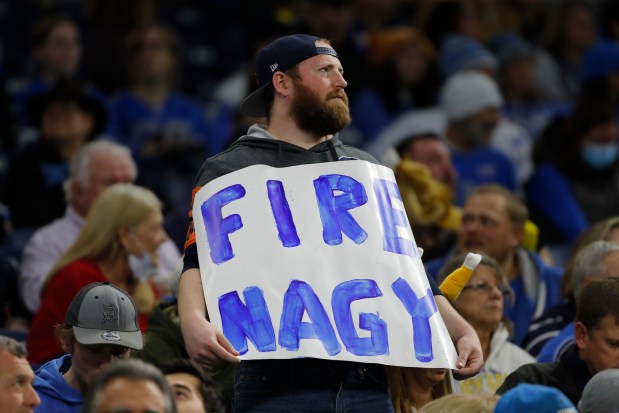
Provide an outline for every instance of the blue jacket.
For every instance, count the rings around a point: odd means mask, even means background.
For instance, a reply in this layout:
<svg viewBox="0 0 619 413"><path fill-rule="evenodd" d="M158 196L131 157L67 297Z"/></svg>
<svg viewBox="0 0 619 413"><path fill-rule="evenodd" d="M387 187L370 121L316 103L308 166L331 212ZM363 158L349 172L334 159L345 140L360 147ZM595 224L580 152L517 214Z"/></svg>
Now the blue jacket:
<svg viewBox="0 0 619 413"><path fill-rule="evenodd" d="M567 325L574 320L576 312L576 305L574 299L569 299L554 307L545 312L540 318L535 319L529 328L523 344L524 349L538 359L542 350L548 341L558 335L564 328Z"/></svg>
<svg viewBox="0 0 619 413"><path fill-rule="evenodd" d="M574 329L575 322L573 320L561 330L558 335L547 341L543 347L538 358L538 362L550 362L559 361L561 355L565 351L575 342Z"/></svg>
<svg viewBox="0 0 619 413"><path fill-rule="evenodd" d="M510 281L510 286L514 293L514 303L510 306L507 302L504 308L504 315L513 323L514 333L511 341L520 346L526 334L529 326L534 319L540 316L547 310L561 302L560 289L562 274L561 268L546 266L538 255L520 248L517 253L519 262L520 273L518 277ZM426 270L430 276L437 280L440 268L445 264L449 256L445 256L428 262L425 266Z"/></svg>
<svg viewBox="0 0 619 413"><path fill-rule="evenodd" d="M568 180L555 166L548 164L538 166L526 189L526 199L531 212L541 215L551 227L558 231L563 239L568 244L573 243L581 232L589 226L589 222L574 196Z"/></svg>
<svg viewBox="0 0 619 413"><path fill-rule="evenodd" d="M70 413L79 413L81 409L83 401L83 396L78 390L70 386L63 378L63 374L67 372L71 366L71 355L65 355L48 362L39 368L35 373L34 387L41 400L41 404L35 409L35 413L53 413L57 412Z"/></svg>
<svg viewBox="0 0 619 413"><path fill-rule="evenodd" d="M494 183L499 184L511 191L514 192L518 189L516 172L512 163L506 155L493 148L482 147L466 153L463 153L452 150L451 153L454 166L458 174L458 180L455 197L455 204L461 206L472 189L480 185Z"/></svg>

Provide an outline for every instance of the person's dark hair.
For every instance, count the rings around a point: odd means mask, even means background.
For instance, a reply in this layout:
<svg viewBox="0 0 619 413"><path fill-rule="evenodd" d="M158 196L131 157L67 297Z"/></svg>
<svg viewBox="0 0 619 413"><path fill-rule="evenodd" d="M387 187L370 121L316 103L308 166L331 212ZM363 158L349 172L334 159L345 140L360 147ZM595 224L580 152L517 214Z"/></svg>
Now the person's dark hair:
<svg viewBox="0 0 619 413"><path fill-rule="evenodd" d="M165 399L166 409L166 413L177 413L176 407L172 391L167 381L161 371L154 366L136 359L118 359L105 366L87 391L81 411L83 413L95 413L102 400L101 400L103 392L107 385L115 379L122 378L133 381L146 381L154 383L161 391Z"/></svg>
<svg viewBox="0 0 619 413"><path fill-rule="evenodd" d="M583 289L577 301L577 309L575 321L582 323L586 328L590 335L599 325L602 319L608 315L612 316L617 324L619 324L619 279L603 279L589 282Z"/></svg>
<svg viewBox="0 0 619 413"><path fill-rule="evenodd" d="M75 334L72 325L64 324L57 324L54 328L54 333L56 337L60 342L73 343L76 341Z"/></svg>
<svg viewBox="0 0 619 413"><path fill-rule="evenodd" d="M442 138L435 133L427 131L429 132L424 132L420 133L410 136L394 147L401 158L405 153L411 152L410 151L415 142L422 140L438 140L442 141Z"/></svg>
<svg viewBox="0 0 619 413"><path fill-rule="evenodd" d="M557 162L560 170L569 176L580 176L583 172L583 162L580 156L582 139L592 128L616 121L616 110L612 100L604 96L582 96L577 103L572 115L568 120L566 126L564 139L561 145L563 149L559 152Z"/></svg>
<svg viewBox="0 0 619 413"><path fill-rule="evenodd" d="M599 9L598 16L598 26L600 29L602 36L608 39L615 40L619 40L613 37L617 33L613 33L612 26L619 24L619 3L615 0L605 0L601 5Z"/></svg>
<svg viewBox="0 0 619 413"><path fill-rule="evenodd" d="M164 36L168 50L176 57L178 57L180 53L180 41L178 36L172 28L164 24L155 22L150 22L136 28L127 35L127 46L130 59L133 59L139 51L142 46L143 38L148 31L153 29L161 31Z"/></svg>
<svg viewBox="0 0 619 413"><path fill-rule="evenodd" d="M16 357L21 358L27 358L27 350L23 344L10 337L0 335L0 350L6 351Z"/></svg>
<svg viewBox="0 0 619 413"><path fill-rule="evenodd" d="M425 24L425 32L428 37L435 47L440 48L444 36L449 33L453 32L457 30L459 20L464 12L464 5L462 1L456 0L446 0L448 1L437 2L430 12Z"/></svg>
<svg viewBox="0 0 619 413"><path fill-rule="evenodd" d="M76 22L66 16L58 14L59 15L52 15L45 17L36 24L31 35L31 41L32 49L36 49L43 45L47 40L51 32L58 26L64 24L68 24L77 27Z"/></svg>
<svg viewBox="0 0 619 413"><path fill-rule="evenodd" d="M175 359L161 364L160 369L166 376L171 374L180 373L188 374L198 379L200 383L199 391L205 410L210 413L226 413L226 405L222 390L219 385L215 383L213 379L200 367L189 359Z"/></svg>
<svg viewBox="0 0 619 413"><path fill-rule="evenodd" d="M595 14L593 8L589 2L582 0L568 0L566 1L556 2L556 4L548 14L549 18L544 29L545 47L555 58L561 61L564 59L564 54L567 46L566 41L567 27L566 23L571 14L578 9L582 9L588 11L593 17Z"/></svg>
<svg viewBox="0 0 619 413"><path fill-rule="evenodd" d="M135 59L143 48L146 34L152 30L161 32L165 43L165 47L172 57L173 62L170 69L170 73L167 74L168 85L172 87L179 82L179 70L181 50L181 42L176 32L171 27L161 23L155 22L150 22L137 27L128 34L126 40L128 62L130 77L134 83L138 78L135 69L134 63Z"/></svg>

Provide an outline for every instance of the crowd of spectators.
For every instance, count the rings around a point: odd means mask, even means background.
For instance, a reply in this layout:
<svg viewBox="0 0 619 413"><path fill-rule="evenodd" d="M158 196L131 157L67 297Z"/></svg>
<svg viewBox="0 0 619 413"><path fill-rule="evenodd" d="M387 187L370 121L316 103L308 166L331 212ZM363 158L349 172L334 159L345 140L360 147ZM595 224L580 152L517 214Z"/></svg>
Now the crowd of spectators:
<svg viewBox="0 0 619 413"><path fill-rule="evenodd" d="M253 61L256 51L276 37L301 32L329 39L343 65L353 123L338 134L342 142L364 148L396 173L407 213L428 273L439 282L458 266L467 252L483 253L482 261L453 307L476 329L487 364L477 377L456 383L448 370L389 368L395 411L435 409L443 403L478 403L492 411L498 398L479 394L505 393L495 411L519 404L519 383L558 388L557 404L592 406L599 401L585 399L587 381L598 387L595 373L619 368L619 356L605 349L600 330L619 343L619 316L609 309L596 310L592 290L611 304L619 292L609 279L618 278L619 156L619 2L612 0L389 0L284 0L263 2L166 0L0 1L0 333L27 344L31 366L74 372L66 360L80 355L80 341L70 336L54 337L53 328L62 323L74 295L90 282L108 282L126 291L136 303L140 329L149 340L133 355L182 380L170 383L203 401L209 388L191 387L195 381L217 386L190 362L165 366L165 359L188 359L179 325L175 291L195 177L204 160L222 151L258 120L241 115L238 108L243 98L256 88ZM120 376L134 372L136 379L156 382L164 404L171 397L158 372L138 364L124 370L116 366L92 391L102 393ZM211 403L218 412L228 408L232 368L226 364L211 373L228 399ZM24 361L25 349L0 339L0 356ZM75 404L79 410L88 383L80 382L78 393ZM41 400L28 393L28 406L37 406ZM531 386L530 395L551 390ZM560 375L576 365L570 376Z"/></svg>

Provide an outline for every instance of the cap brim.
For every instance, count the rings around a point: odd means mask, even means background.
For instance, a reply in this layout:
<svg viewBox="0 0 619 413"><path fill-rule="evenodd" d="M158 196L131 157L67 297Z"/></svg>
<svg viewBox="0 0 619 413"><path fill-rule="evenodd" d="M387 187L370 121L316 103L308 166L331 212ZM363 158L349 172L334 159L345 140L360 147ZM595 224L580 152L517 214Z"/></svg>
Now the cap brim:
<svg viewBox="0 0 619 413"><path fill-rule="evenodd" d="M267 115L265 104L265 97L266 93L271 86L271 83L269 83L264 85L249 95L242 103L240 107L240 111L244 116L256 118L266 117Z"/></svg>
<svg viewBox="0 0 619 413"><path fill-rule="evenodd" d="M142 335L140 330L125 332L108 330L90 329L73 326L73 330L77 341L83 345L104 344L110 344L122 346L137 350L141 350L143 347Z"/></svg>

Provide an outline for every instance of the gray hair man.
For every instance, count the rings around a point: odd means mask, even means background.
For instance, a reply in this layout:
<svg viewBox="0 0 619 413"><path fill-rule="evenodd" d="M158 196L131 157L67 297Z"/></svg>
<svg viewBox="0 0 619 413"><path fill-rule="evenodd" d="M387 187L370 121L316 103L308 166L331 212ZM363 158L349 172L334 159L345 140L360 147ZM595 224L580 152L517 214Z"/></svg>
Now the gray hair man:
<svg viewBox="0 0 619 413"><path fill-rule="evenodd" d="M106 367L101 373L91 387L85 399L82 411L84 413L126 412L177 413L171 388L162 373L155 367L139 360L119 360Z"/></svg>
<svg viewBox="0 0 619 413"><path fill-rule="evenodd" d="M27 353L25 347L20 343L9 337L4 336L0 336L0 411L4 413L22 413L33 412L35 407L39 406L41 402L36 392L33 387L34 374L27 360Z"/></svg>
<svg viewBox="0 0 619 413"><path fill-rule="evenodd" d="M70 175L64 186L67 206L64 216L36 231L25 247L20 265L19 286L21 297L27 308L34 313L40 305L40 296L44 280L54 264L75 240L83 225L86 216L91 206L101 193L109 186L116 183L133 183L137 176L137 168L128 148L107 140L98 140L87 144L79 151L72 163ZM177 248L171 240L167 240L159 249L159 275L166 276L173 273L180 256Z"/></svg>

